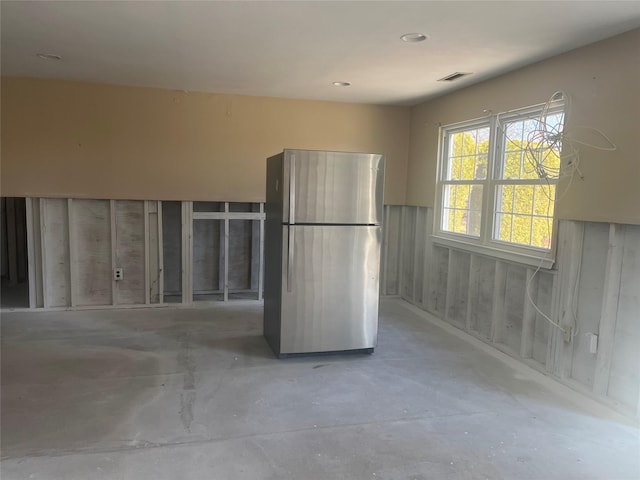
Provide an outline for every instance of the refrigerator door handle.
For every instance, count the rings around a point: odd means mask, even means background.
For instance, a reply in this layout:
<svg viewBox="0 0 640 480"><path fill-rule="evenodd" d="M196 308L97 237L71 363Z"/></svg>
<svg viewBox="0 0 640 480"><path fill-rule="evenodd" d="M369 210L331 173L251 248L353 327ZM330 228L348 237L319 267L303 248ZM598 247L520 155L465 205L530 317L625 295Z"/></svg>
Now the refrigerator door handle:
<svg viewBox="0 0 640 480"><path fill-rule="evenodd" d="M295 224L295 205L296 195L295 190L296 186L295 169L295 155L291 154L290 158L289 181L289 224Z"/></svg>
<svg viewBox="0 0 640 480"><path fill-rule="evenodd" d="M295 243L294 233L295 229L291 224L288 228L288 247L287 270L287 291L292 293L293 283L293 277L294 255L294 241Z"/></svg>

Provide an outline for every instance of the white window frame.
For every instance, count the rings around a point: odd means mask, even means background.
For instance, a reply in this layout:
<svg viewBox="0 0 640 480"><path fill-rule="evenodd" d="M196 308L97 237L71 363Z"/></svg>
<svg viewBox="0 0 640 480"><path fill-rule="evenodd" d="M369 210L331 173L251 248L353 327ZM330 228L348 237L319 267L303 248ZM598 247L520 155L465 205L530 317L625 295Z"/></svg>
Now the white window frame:
<svg viewBox="0 0 640 480"><path fill-rule="evenodd" d="M472 252L541 268L552 268L555 260L557 229L557 179L540 180L522 179L506 180L498 178L504 162L505 152L505 137L499 125L538 116L546 106L542 104L533 106L462 122L441 126L439 133L438 163L433 238L435 243ZM549 249L501 241L494 238L497 226L496 199L499 185L548 185L555 185L554 214L550 222L551 236ZM490 130L487 169L487 174L485 180L455 181L445 179L447 165L449 160L449 138L453 134L488 126ZM452 185L482 184L483 190L480 233L479 237L443 230L442 225L444 206L444 186ZM564 112L566 121L566 113L563 102L557 102L547 113Z"/></svg>

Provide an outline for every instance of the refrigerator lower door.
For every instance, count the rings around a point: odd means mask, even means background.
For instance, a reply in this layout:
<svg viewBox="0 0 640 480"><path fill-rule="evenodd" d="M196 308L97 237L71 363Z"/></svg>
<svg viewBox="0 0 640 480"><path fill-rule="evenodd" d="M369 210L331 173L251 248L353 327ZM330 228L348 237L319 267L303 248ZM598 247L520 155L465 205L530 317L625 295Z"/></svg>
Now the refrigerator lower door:
<svg viewBox="0 0 640 480"><path fill-rule="evenodd" d="M381 226L314 226L283 226L281 339L280 353L285 354L370 349L376 346L378 323L379 277Z"/></svg>

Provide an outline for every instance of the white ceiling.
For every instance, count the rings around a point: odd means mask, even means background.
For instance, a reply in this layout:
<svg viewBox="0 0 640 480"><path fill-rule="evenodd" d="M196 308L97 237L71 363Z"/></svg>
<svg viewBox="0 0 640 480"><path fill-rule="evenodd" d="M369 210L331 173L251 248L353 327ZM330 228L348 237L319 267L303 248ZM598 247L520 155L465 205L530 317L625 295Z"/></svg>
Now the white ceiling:
<svg viewBox="0 0 640 480"><path fill-rule="evenodd" d="M296 1L160 2L109 1L53 2L1 1L1 63L3 75L44 77L209 92L384 104L411 105L559 53L618 34L640 26L640 1L431 1L415 2L393 1ZM421 32L431 37L423 43L406 43L400 40L402 33ZM436 82L439 78L457 71L474 73L453 83ZM39 59L36 53L49 53L63 56L61 61ZM350 81L353 86L340 88L332 86L332 81Z"/></svg>

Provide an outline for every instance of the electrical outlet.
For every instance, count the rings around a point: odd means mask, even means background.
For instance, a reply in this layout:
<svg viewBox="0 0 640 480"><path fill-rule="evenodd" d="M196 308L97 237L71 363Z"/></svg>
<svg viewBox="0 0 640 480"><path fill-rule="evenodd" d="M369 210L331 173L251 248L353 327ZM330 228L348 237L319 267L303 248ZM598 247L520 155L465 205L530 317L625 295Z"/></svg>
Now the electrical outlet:
<svg viewBox="0 0 640 480"><path fill-rule="evenodd" d="M118 268L114 269L114 280L118 281L123 279L123 268Z"/></svg>
<svg viewBox="0 0 640 480"><path fill-rule="evenodd" d="M564 342L569 343L571 340L571 326L567 326L569 325L563 327L563 338Z"/></svg>

